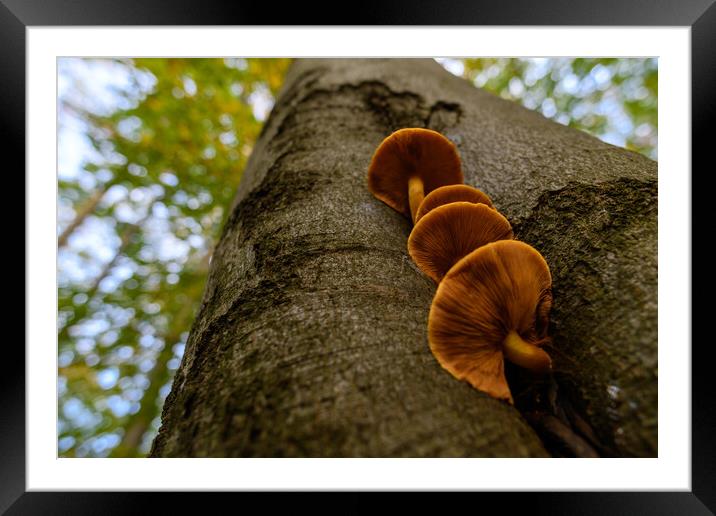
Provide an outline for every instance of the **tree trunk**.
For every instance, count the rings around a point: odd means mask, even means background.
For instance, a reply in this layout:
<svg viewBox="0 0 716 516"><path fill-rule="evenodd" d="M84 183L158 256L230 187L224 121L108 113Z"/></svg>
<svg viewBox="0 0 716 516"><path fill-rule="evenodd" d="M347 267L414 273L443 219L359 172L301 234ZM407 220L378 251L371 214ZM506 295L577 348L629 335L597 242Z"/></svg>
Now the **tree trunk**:
<svg viewBox="0 0 716 516"><path fill-rule="evenodd" d="M543 443L516 408L491 398L450 376L434 359L427 345L427 317L436 286L414 266L406 251L411 222L374 198L367 190L366 173L372 153L384 137L401 127L428 127L444 133L458 145L467 183L484 190L515 227L516 235L544 253L554 275L553 347L560 398L571 405L569 423L615 455L655 455L656 441L656 164L639 155L617 148L479 90L444 71L434 60L365 60L296 60L244 174L233 210L215 254L202 305L191 332L184 357L163 411L161 430L152 447L152 456L469 456L531 457L548 455Z"/></svg>

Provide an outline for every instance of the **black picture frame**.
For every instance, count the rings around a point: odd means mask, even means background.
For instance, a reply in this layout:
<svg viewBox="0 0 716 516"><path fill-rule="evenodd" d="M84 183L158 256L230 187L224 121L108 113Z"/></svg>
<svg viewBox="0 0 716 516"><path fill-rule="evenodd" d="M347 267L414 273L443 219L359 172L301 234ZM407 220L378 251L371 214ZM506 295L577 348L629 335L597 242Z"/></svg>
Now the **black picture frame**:
<svg viewBox="0 0 716 516"><path fill-rule="evenodd" d="M26 26L137 25L524 25L691 26L692 120L692 169L705 174L714 167L707 165L708 130L716 118L716 0L524 0L437 2L413 0L360 2L340 20L336 8L303 3L286 3L279 7L267 2L225 2L210 0L194 3L171 0L53 0L0 0L0 47L2 78L0 91L0 136L18 158L16 170L25 170L25 107ZM533 514L712 514L716 509L716 447L714 440L716 406L711 395L711 339L692 339L693 343L670 343L679 346L692 346L692 492L593 492L475 493L451 494L451 504L462 501L473 505L475 496L508 513L523 506ZM0 512L11 514L147 514L153 504L163 513L190 507L187 493L139 493L25 492L25 352L19 345L5 348L6 365L0 376ZM340 502L341 512L364 512L384 506L384 495L375 493L351 493ZM276 504L290 503L295 511L297 501L316 510L330 510L332 503L316 502L313 496L294 494L288 502L285 496L262 496L261 507L271 509ZM694 207L704 208L709 204L692 201L692 235L707 235L708 216L699 216ZM694 320L708 320L704 312L709 304L696 301L710 286L710 277L692 287L692 306L705 316ZM425 509L444 507L443 503L426 499L422 492L413 494L409 502ZM224 493L221 497L243 497L241 504L253 504L250 493ZM191 499L207 509L206 494ZM694 262L692 250L692 269L703 270ZM225 502L212 499L211 506ZM33 272L25 267L26 276Z"/></svg>

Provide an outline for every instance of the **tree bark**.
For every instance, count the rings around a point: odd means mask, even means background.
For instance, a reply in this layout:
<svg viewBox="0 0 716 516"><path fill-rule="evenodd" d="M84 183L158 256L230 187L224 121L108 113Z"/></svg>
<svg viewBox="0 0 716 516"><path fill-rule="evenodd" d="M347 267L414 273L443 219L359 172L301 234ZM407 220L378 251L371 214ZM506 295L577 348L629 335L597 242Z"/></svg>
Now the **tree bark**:
<svg viewBox="0 0 716 516"><path fill-rule="evenodd" d="M427 317L436 286L414 266L406 251L411 222L372 197L365 184L371 154L385 136L402 127L427 127L442 132L458 145L467 184L482 188L514 226L517 236L543 252L554 273L553 349L560 395L569 401L577 422L591 428L602 446L617 455L655 455L656 446L656 163L641 156L609 145L477 89L429 60L296 60L247 166L232 212L214 256L202 305L189 337L186 352L163 411L162 426L152 448L151 456L466 456L533 457L549 455L541 441L516 408L496 400L451 377L434 359L427 345Z"/></svg>

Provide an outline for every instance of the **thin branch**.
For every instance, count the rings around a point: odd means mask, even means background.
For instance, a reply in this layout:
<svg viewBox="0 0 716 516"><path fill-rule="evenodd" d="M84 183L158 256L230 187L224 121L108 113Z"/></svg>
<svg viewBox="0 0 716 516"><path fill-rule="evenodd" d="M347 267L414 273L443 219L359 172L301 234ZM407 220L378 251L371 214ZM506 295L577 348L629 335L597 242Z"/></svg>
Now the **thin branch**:
<svg viewBox="0 0 716 516"><path fill-rule="evenodd" d="M85 304L89 303L97 294L101 282L108 276L118 260L124 253L132 238L151 215L151 204L146 214L141 220L125 229L120 237L121 241L120 245L112 259L105 265L90 287L84 292L87 297ZM58 333L58 342L69 338L69 329L84 318L79 316L75 312L67 321Z"/></svg>
<svg viewBox="0 0 716 516"><path fill-rule="evenodd" d="M67 243L70 236L84 221L89 215L93 213L106 192L108 188L107 184L104 184L95 191L85 203L81 206L72 222L66 227L58 238L58 249L64 247Z"/></svg>

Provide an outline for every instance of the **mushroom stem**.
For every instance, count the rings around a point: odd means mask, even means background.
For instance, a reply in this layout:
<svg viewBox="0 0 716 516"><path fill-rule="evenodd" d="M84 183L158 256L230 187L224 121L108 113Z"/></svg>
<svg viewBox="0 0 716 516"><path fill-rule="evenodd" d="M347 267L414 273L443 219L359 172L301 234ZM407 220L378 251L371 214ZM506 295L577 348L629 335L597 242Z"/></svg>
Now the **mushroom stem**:
<svg viewBox="0 0 716 516"><path fill-rule="evenodd" d="M424 197L424 188L423 181L419 176L414 176L409 179L408 187L409 193L409 202L412 220L415 222L416 215L418 208L422 202Z"/></svg>
<svg viewBox="0 0 716 516"><path fill-rule="evenodd" d="M516 365L523 367L534 372L546 372L551 370L551 359L547 353L535 345L530 344L523 339L514 331L510 331L504 341L503 345L505 357Z"/></svg>

